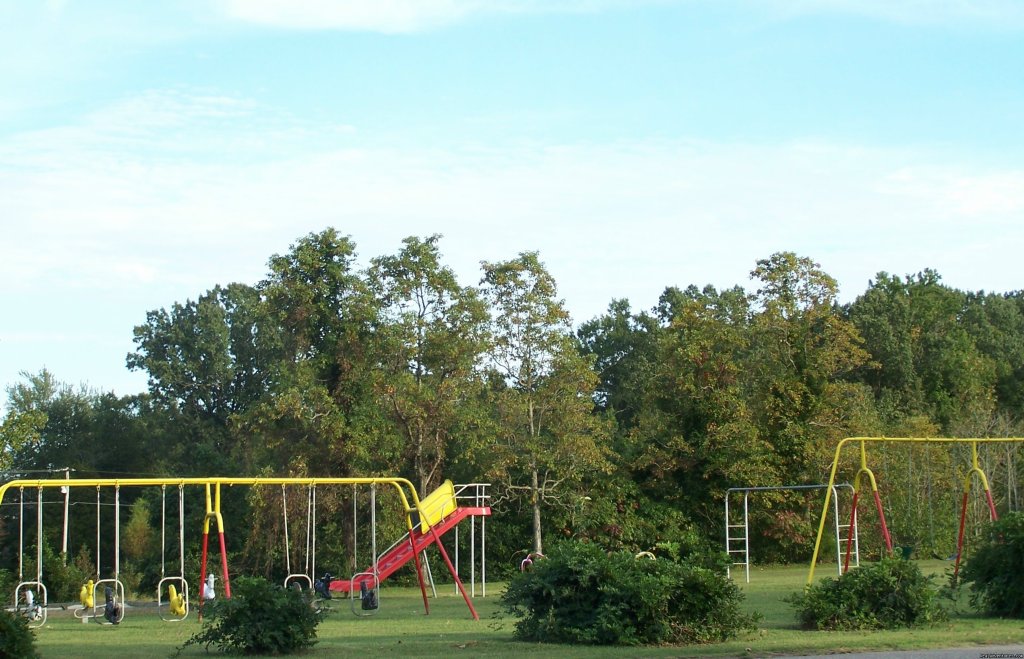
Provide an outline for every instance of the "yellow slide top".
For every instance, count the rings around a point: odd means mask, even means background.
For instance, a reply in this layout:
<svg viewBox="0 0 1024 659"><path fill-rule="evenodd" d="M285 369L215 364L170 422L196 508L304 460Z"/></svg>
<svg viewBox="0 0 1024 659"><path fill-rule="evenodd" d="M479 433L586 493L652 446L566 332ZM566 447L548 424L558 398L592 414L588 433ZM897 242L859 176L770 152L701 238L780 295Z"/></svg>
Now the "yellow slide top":
<svg viewBox="0 0 1024 659"><path fill-rule="evenodd" d="M454 485L451 480L446 480L443 484L431 493L420 502L420 508L424 513L425 518L419 521L414 515L413 520L414 524L419 523L423 533L428 532L430 526L436 525L442 519L456 510L457 506Z"/></svg>

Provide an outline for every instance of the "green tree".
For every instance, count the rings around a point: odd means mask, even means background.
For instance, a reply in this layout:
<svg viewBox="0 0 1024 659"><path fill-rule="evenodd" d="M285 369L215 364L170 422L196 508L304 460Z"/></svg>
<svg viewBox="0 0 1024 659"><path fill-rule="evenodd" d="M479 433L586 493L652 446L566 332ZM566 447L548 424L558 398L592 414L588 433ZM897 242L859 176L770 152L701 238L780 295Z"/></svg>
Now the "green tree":
<svg viewBox="0 0 1024 659"><path fill-rule="evenodd" d="M377 371L376 392L404 439L420 493L424 495L437 485L446 460L450 439L460 430L464 432L473 425L475 393L482 384L477 368L486 347L486 307L474 289L460 286L450 268L442 265L437 243L441 237L434 235L422 240L414 237L406 238L398 255L374 258L369 273L370 287L382 305L375 333L377 358L384 368Z"/></svg>
<svg viewBox="0 0 1024 659"><path fill-rule="evenodd" d="M636 478L655 500L669 502L698 520L708 532L720 522L720 505L726 489L740 483L772 483L778 480L777 467L757 427L746 399L745 360L749 345L749 300L739 287L720 292L710 285L701 290L691 285L684 291L668 289L662 299L669 325L660 334L655 374L648 384L647 398L637 429L631 434L630 461Z"/></svg>
<svg viewBox="0 0 1024 659"><path fill-rule="evenodd" d="M572 339L569 317L557 295L556 283L534 252L526 252L511 261L483 264L483 292L493 311L492 328L493 343L489 357L499 436L493 457L492 474L508 497L525 499L532 513L533 551L543 552L541 507L552 505L574 505L580 495L573 490L586 472L608 470L604 441L606 428L591 412L598 379L588 360L578 353Z"/></svg>
<svg viewBox="0 0 1024 659"><path fill-rule="evenodd" d="M21 411L12 409L6 415L0 425L0 471L6 471L11 468L18 454L39 443L47 421L45 412L38 410Z"/></svg>
<svg viewBox="0 0 1024 659"><path fill-rule="evenodd" d="M232 432L233 419L259 402L276 380L282 355L281 331L271 320L259 290L243 284L231 284L225 287L216 286L193 301L174 304L170 310L161 309L148 312L145 323L134 329L136 351L126 356L129 369L146 371L154 409L166 417L167 434L163 454L171 456L186 473L234 473L239 469Z"/></svg>
<svg viewBox="0 0 1024 659"><path fill-rule="evenodd" d="M978 351L990 359L995 372L994 388L997 410L1015 416L1019 419L1024 418L1024 295L1020 292L1008 294L980 293L966 294L963 316L963 327L972 338Z"/></svg>
<svg viewBox="0 0 1024 659"><path fill-rule="evenodd" d="M755 422L781 464L786 465L785 479L790 482L803 482L809 478L819 479L825 473L836 440L876 424L867 391L850 382L855 372L869 364L870 356L856 327L843 317L835 303L837 282L810 259L790 252L781 252L759 261L750 276L760 284L753 297L755 310L751 318L751 344L747 370Z"/></svg>
<svg viewBox="0 0 1024 659"><path fill-rule="evenodd" d="M628 300L612 300L605 314L582 324L576 332L581 351L594 359L594 366L600 378L600 383L595 393L596 410L613 415L619 430L634 428L641 405L645 386L653 374L657 358L658 323L656 318L646 313L632 314Z"/></svg>
<svg viewBox="0 0 1024 659"><path fill-rule="evenodd" d="M374 460L394 453L381 436L382 415L375 408L372 387L374 365L370 344L377 304L355 267L355 245L348 237L339 235L333 228L307 235L292 245L288 253L271 257L269 275L258 287L266 304L267 332L280 337L281 356L274 366L274 378L264 396L244 414L237 415L235 430L245 442L246 459L254 470L267 463L277 469L289 465L297 473L348 475L358 461L369 470ZM372 447L362 440L376 436L383 441Z"/></svg>
<svg viewBox="0 0 1024 659"><path fill-rule="evenodd" d="M879 369L873 374L860 371L860 378L871 385L887 421L899 424L901 417L927 414L947 433L988 417L995 407L998 376L993 357L1005 359L1016 353L1013 340L1014 322L1008 308L1000 309L994 300L989 310L962 292L944 286L937 272L927 270L902 280L881 272L867 291L849 306L848 315L866 339L865 345ZM1012 388L1012 369L1001 369L1006 385ZM986 346L986 351L979 349L978 340Z"/></svg>

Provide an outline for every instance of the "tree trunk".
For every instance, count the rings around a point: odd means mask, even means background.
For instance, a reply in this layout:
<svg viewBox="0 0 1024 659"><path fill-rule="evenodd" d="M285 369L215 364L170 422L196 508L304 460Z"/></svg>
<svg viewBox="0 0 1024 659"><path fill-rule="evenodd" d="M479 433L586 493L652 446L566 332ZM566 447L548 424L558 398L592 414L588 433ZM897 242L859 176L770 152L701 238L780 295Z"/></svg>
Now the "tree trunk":
<svg viewBox="0 0 1024 659"><path fill-rule="evenodd" d="M428 478L427 471L424 461L424 451L423 446L424 442L422 429L418 429L415 439L415 467L419 482L420 497L425 497L427 493L426 489L428 484L427 482Z"/></svg>
<svg viewBox="0 0 1024 659"><path fill-rule="evenodd" d="M539 477L537 469L533 468L531 471L532 503L533 523L533 536L534 552L538 554L542 553L541 516L539 486Z"/></svg>

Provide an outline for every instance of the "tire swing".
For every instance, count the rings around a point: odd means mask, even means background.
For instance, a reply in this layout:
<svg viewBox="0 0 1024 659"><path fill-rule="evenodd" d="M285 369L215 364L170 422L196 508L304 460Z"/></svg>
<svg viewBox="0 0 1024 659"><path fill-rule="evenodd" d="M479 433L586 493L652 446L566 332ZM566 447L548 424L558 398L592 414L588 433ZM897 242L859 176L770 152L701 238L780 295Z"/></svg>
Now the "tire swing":
<svg viewBox="0 0 1024 659"><path fill-rule="evenodd" d="M159 617L166 622L180 622L187 618L189 613L189 586L185 578L184 557L184 510L183 485L179 484L178 489L179 498L178 511L179 576L165 576L166 552L166 485L161 486L162 503L161 514L161 577L157 586L157 608ZM167 583L167 600L163 601L163 591Z"/></svg>
<svg viewBox="0 0 1024 659"><path fill-rule="evenodd" d="M376 484L371 482L370 489L371 555L372 559L371 568L367 571L354 573L351 577L349 587L351 609L354 614L361 617L369 617L379 613L379 598L380 584L377 549L376 508ZM354 485L353 498L353 512L354 530L356 517L356 493ZM358 588L359 594L359 607L356 603L356 592Z"/></svg>
<svg viewBox="0 0 1024 659"><path fill-rule="evenodd" d="M125 591L123 583L119 580L120 559L120 486L115 484L115 514L114 569L112 578L98 580L94 582L93 599L95 604L93 608L93 618L100 620L100 624L117 625L123 620L125 612ZM101 505L100 486L97 486L97 577L101 572L101 533L100 529L101 515L100 511ZM103 599L99 597L102 587Z"/></svg>
<svg viewBox="0 0 1024 659"><path fill-rule="evenodd" d="M24 577L23 565L24 553L24 486L20 490L19 519L19 572L18 583L15 588L14 597L15 612L28 618L28 627L34 629L40 628L46 623L48 598L47 590L42 581L43 560L42 545L43 540L42 487L38 487L37 508L37 537L36 580L27 582Z"/></svg>

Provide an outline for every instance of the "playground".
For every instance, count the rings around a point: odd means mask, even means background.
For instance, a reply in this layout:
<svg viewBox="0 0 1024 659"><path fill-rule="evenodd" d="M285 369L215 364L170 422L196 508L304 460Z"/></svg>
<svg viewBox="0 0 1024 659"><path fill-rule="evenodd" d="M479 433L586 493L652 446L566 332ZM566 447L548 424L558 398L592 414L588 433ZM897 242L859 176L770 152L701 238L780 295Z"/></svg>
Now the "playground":
<svg viewBox="0 0 1024 659"><path fill-rule="evenodd" d="M527 652L536 657L689 656L762 656L780 654L819 654L856 651L966 647L987 644L1024 644L1024 628L1019 621L983 618L971 613L954 614L948 622L933 627L892 631L821 633L797 629L792 610L781 598L802 588L806 575L806 565L781 567L754 566L751 584L739 582L746 595L745 609L763 614L758 630L724 643L687 647L662 647L624 648L525 644L513 641L511 620L496 618L503 584L491 584L487 597L474 599L482 620L474 621L466 613L465 605L449 583L431 603L431 616L424 617L418 587L391 587L386 590L386 604L375 618L352 617L346 606L335 607L320 626L317 645L304 656L315 657L400 655L407 656L513 656ZM193 617L178 625L162 624L152 611L131 611L118 628L82 624L67 612L51 615L45 630L37 633L37 646L44 657L165 657L200 627ZM947 561L920 561L923 571L941 575L950 567ZM187 648L181 656L208 656L200 647Z"/></svg>
<svg viewBox="0 0 1024 659"><path fill-rule="evenodd" d="M736 656L918 649L1024 643L1024 628L1019 621L980 617L967 603L968 592L958 589L946 606L950 619L931 626L899 630L826 633L800 630L787 598L813 582L828 519L838 552L831 564L840 573L870 561L859 553L857 498L867 490L876 506L884 554L894 554L878 483L870 467L868 446L875 443L930 443L938 446L969 445L972 457L963 484L957 552L950 560L917 560L920 569L944 583L959 572L968 499L975 484L994 520L996 516L988 480L978 461L978 444L1019 442L1023 440L848 438L837 445L828 483L805 486L733 488L743 497L743 523L734 523L726 501L726 550L744 570L732 576L745 594L744 609L761 617L757 628L730 641L707 645L628 648L524 644L513 639L513 620L501 614L502 584L486 585L485 523L490 514L485 484L453 485L449 480L422 500L409 482L400 478L214 478L14 481L0 485L0 496L17 497L19 562L13 605L30 618L42 656L109 656L113 644L125 656L166 656L201 628L202 602L231 595L230 572L223 536L228 529L221 513L221 488L242 487L279 491L287 574L281 586L310 591L316 605L327 610L312 656L394 655L431 656L454 653L499 656L529 652L543 656ZM24 558L31 536L42 537L44 491L96 490L96 579L82 585L79 603L49 602L40 553L32 570L26 570ZM822 489L824 496L811 565L772 566L752 562L746 518L751 496L770 490ZM160 582L152 602L127 598L120 578L120 492L132 488L159 488L161 495L161 543L169 552L161 556ZM317 492L351 488L353 527L370 534L368 555L352 557L370 567L338 578L317 569ZM184 497L187 489L199 490L205 503L197 581L190 586L185 567ZM407 533L385 549L377 537L378 491L395 492ZM462 526L470 550L469 561L449 554L440 538ZM837 483L845 446L856 447L853 486ZM113 538L101 537L103 491L114 497ZM417 586L383 584L402 565L414 565ZM448 569L432 575L427 558L428 550ZM850 502L842 513L836 499L841 491ZM205 654L203 648L189 647L181 656ZM365 489L364 509L357 507L359 487ZM217 533L211 552L210 531ZM293 492L289 513L288 488Z"/></svg>

